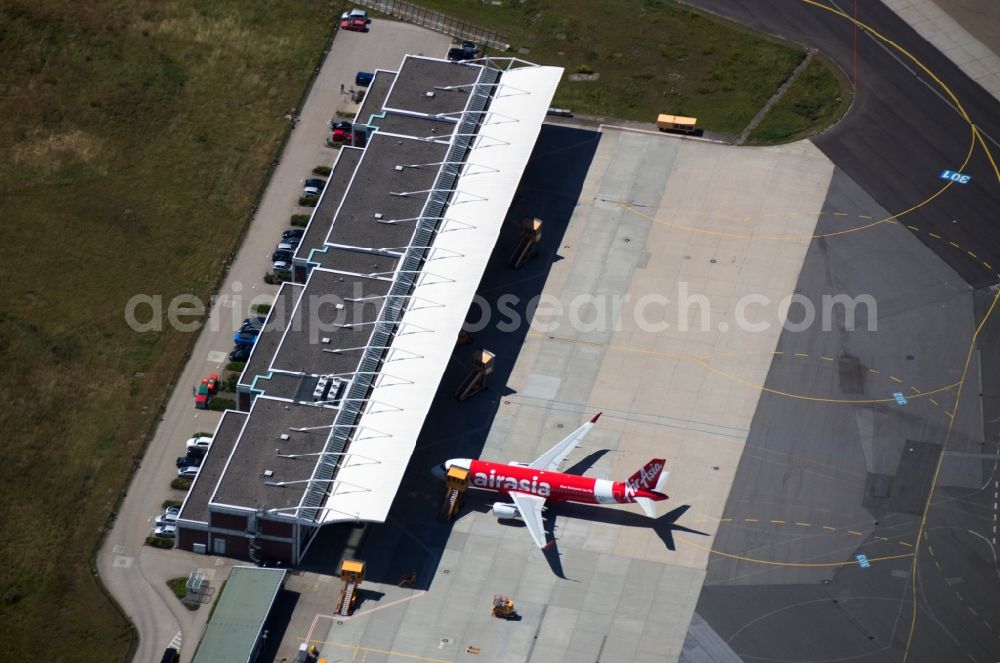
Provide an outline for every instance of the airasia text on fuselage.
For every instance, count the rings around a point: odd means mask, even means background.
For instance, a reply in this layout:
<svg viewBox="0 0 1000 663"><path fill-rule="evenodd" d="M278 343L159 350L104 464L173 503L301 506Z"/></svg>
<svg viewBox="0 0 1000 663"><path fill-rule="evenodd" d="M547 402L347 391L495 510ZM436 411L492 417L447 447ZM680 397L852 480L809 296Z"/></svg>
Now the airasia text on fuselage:
<svg viewBox="0 0 1000 663"><path fill-rule="evenodd" d="M530 478L519 478L497 474L496 469L490 469L488 476L485 472L474 472L472 484L477 487L508 491L513 490L537 495L541 497L549 497L552 493L550 484L545 481L538 481L538 474L534 475Z"/></svg>

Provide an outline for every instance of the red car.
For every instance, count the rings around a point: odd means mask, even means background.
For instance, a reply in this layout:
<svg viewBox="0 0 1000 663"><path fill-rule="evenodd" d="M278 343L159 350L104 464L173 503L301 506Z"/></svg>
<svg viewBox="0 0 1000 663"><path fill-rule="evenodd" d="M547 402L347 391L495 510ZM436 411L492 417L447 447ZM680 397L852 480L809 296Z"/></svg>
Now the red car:
<svg viewBox="0 0 1000 663"><path fill-rule="evenodd" d="M368 29L368 21L360 17L347 17L340 20L340 29L344 30L353 31L366 32Z"/></svg>
<svg viewBox="0 0 1000 663"><path fill-rule="evenodd" d="M350 142L351 139L352 127L351 123L347 122L338 122L332 126L331 141L336 142Z"/></svg>

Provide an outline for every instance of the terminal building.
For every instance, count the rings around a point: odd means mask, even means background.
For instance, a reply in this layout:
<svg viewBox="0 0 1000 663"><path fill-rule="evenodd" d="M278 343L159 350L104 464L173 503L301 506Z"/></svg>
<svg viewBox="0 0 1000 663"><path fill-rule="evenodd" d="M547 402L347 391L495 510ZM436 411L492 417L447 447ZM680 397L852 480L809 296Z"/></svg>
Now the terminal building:
<svg viewBox="0 0 1000 663"><path fill-rule="evenodd" d="M407 55L396 72L377 70L355 119L352 146L342 147L293 259L293 282L283 283L239 381L239 411L226 411L214 434L213 443L184 502L177 525L177 547L197 552L298 564L322 525L347 522L384 522L535 143L563 69L497 57L460 63Z"/></svg>

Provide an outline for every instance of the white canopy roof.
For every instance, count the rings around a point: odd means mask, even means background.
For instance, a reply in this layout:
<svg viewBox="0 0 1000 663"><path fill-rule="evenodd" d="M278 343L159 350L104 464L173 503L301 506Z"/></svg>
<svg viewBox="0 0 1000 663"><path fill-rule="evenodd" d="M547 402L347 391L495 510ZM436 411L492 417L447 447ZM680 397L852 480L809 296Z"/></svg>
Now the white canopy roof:
<svg viewBox="0 0 1000 663"><path fill-rule="evenodd" d="M385 521L466 316L531 153L563 70L557 67L525 66L504 71L478 138L469 153L467 165L459 179L445 218L456 222L435 236L432 250L417 285L369 401L358 422L359 427L340 468L320 520L325 523L350 520Z"/></svg>

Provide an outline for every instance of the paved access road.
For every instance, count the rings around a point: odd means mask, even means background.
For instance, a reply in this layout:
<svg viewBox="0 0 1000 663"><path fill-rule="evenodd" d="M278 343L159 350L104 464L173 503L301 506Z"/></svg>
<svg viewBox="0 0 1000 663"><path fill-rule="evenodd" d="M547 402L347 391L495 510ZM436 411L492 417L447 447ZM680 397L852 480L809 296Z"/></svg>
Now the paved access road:
<svg viewBox="0 0 1000 663"><path fill-rule="evenodd" d="M408 24L374 20L369 33L339 33L318 75L248 233L192 353L139 470L132 479L128 495L97 559L101 578L138 627L140 640L135 662L155 661L168 643L182 641L182 659L191 660L209 610L187 611L165 586L166 579L186 575L201 565L220 578L211 583L217 588L233 561L215 557L203 558L179 551L162 552L143 545L164 499L183 499L183 494L168 487L175 472L174 459L183 453L183 443L193 432L214 430L219 414L194 410L190 389L207 373L221 373L232 345L232 332L249 313L250 302L258 295L273 296L277 289L262 282L272 250L291 214L300 211L295 206L303 181L315 166L332 164L336 152L323 146L329 120L346 101L340 87L352 88L357 70L396 69L405 53L421 53L440 56L446 53L450 39Z"/></svg>

